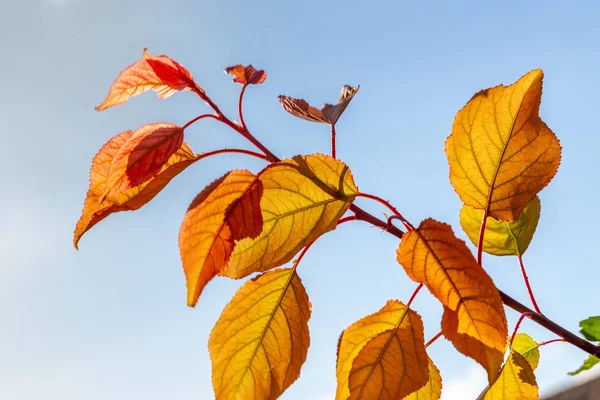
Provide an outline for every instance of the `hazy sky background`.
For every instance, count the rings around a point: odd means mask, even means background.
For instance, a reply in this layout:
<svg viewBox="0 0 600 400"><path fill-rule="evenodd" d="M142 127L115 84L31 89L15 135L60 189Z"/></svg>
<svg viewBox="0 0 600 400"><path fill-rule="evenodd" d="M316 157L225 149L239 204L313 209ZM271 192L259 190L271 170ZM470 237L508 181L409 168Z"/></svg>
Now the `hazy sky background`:
<svg viewBox="0 0 600 400"><path fill-rule="evenodd" d="M338 155L351 167L360 190L389 199L415 224L429 216L452 224L459 237L466 238L457 221L461 203L449 183L444 144L456 113L478 90L504 83L508 85L533 68L543 68L545 76L541 115L563 144L563 161L557 176L541 194L542 214L536 235L524 259L542 311L574 332L580 319L600 314L598 247L600 218L597 208L599 184L597 115L600 106L599 7L595 2L554 1L452 2L243 1L2 0L0 8L0 93L2 195L0 201L0 397L4 399L213 399L207 343L209 333L223 307L243 282L218 279L209 284L195 309L186 307L185 283L177 246L178 228L189 203L204 186L230 169L242 167L260 170L262 162L240 156L222 156L194 164L142 210L112 215L83 237L79 253L72 248L72 233L86 194L91 160L103 143L119 132L157 121L182 124L207 109L192 93L180 93L165 101L150 93L132 99L128 104L100 113L94 111L121 70L140 58L144 47L154 54L168 54L183 64L226 113L234 117L239 86L221 72L225 66L249 62L269 72L265 84L247 90L245 119L254 134L280 156L329 151L328 127L292 118L276 101L279 94L303 97L315 105L335 101L343 83L362 87L338 125ZM313 305L310 351L301 376L282 399L332 399L335 392L335 349L340 332L354 321L381 308L391 297L406 301L415 287L394 259L398 240L358 221L325 235L307 254L299 270ZM445 400L473 399L485 385L484 369L456 352L448 341L440 340L430 347L430 355L443 373ZM586 354L560 342L542 349L542 361L536 372L543 394L577 381L565 374L579 366ZM246 144L233 133L210 120L191 127L186 139L197 152ZM528 301L515 258L486 258L483 263L499 287L524 302ZM413 305L424 318L426 339L438 332L442 307L424 290ZM522 328L540 342L554 337L527 321ZM385 210L362 199L358 203L379 215ZM518 315L507 309L511 329Z"/></svg>

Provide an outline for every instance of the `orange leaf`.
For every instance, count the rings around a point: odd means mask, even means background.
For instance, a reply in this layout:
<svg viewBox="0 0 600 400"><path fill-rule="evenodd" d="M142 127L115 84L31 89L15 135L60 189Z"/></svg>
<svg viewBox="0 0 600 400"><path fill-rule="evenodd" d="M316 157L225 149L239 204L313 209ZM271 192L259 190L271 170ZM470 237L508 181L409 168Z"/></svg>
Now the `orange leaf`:
<svg viewBox="0 0 600 400"><path fill-rule="evenodd" d="M278 98L285 110L296 117L310 121L335 125L341 115L345 110L354 96L359 91L359 86L352 87L345 85L342 89L336 105L325 104L320 110L310 105L304 100L282 95L278 96Z"/></svg>
<svg viewBox="0 0 600 400"><path fill-rule="evenodd" d="M539 108L541 100L543 72L539 69L529 72L512 85L506 87L502 85L477 93L456 116L451 134L446 141L446 152L450 166L450 179L454 188L464 203L477 209L488 210L490 216L501 221L511 221L517 219L523 208L551 181L558 169L561 157L560 143L554 134L539 117Z"/></svg>
<svg viewBox="0 0 600 400"><path fill-rule="evenodd" d="M174 153L156 176L143 184L120 193L110 200L101 201L106 189L109 168L115 156L119 150L133 135L134 131L125 131L109 140L94 157L90 173L90 185L86 197L81 217L77 223L74 235L74 246L78 248L78 243L82 235L107 216L115 212L139 209L153 198L178 174L198 159L186 143L182 144L181 148Z"/></svg>
<svg viewBox="0 0 600 400"><path fill-rule="evenodd" d="M233 81L239 83L243 85L254 84L260 84L264 82L267 76L266 72L263 70L256 70L251 64L245 67L240 64L225 68L225 73L232 75L234 77Z"/></svg>
<svg viewBox="0 0 600 400"><path fill-rule="evenodd" d="M337 226L337 222L351 205L358 190L348 167L340 161L321 154L298 156L270 165L257 176L264 187L260 204L263 221L262 231L258 237L240 240L233 251L228 266L221 274L233 278L241 278L255 272L268 270L290 261L301 248Z"/></svg>
<svg viewBox="0 0 600 400"><path fill-rule="evenodd" d="M403 238L398 250L398 259L411 279L425 284L433 295L444 305L445 309L442 321L442 331L458 350L480 363L488 372L490 383L496 375L502 363L507 340L507 323L500 295L492 280L474 258L463 241L456 238L450 226L431 219L427 219L422 222L417 230L409 231Z"/></svg>
<svg viewBox="0 0 600 400"><path fill-rule="evenodd" d="M212 381L217 400L233 399L256 400L276 399L299 377L301 367L306 358L310 340L308 328L311 306L301 281L294 268L269 271L245 283L238 291L223 311L212 331L209 340L209 349L212 362Z"/></svg>
<svg viewBox="0 0 600 400"><path fill-rule="evenodd" d="M114 156L108 170L104 196L110 199L122 192L139 185L154 177L160 171L170 158L181 146L183 142L183 131L179 126L168 123L155 123L142 126L131 135L127 141L123 143Z"/></svg>
<svg viewBox="0 0 600 400"><path fill-rule="evenodd" d="M162 55L158 56L150 55L144 48L143 59L138 61L131 65L121 72L112 85L106 98L103 103L96 108L97 112L111 107L122 104L129 100L129 98L147 91L151 90L155 91L160 99L169 97L178 91L188 90L203 94L204 92L195 82L191 74L182 66L167 56Z"/></svg>
<svg viewBox="0 0 600 400"><path fill-rule="evenodd" d="M390 300L381 310L356 322L344 331L339 341L336 373L338 382L336 400L357 399L397 399L402 398L423 387L428 382L428 359L425 349L422 320L420 316L400 302Z"/></svg>
<svg viewBox="0 0 600 400"><path fill-rule="evenodd" d="M246 237L244 232L237 223L243 223L248 219L244 217L246 206L253 214L253 208L258 206L260 199L260 194L250 190L251 196L246 196L247 190L256 178L250 171L239 170L228 173L205 188L192 202L184 218L180 229L179 240L180 252L186 277L188 293L187 302L188 306L195 306L204 286L226 266L234 247L234 240ZM244 201L234 207L235 216L228 219L231 204L244 197ZM234 234L228 220L234 220ZM255 230L261 228L257 225L253 225ZM242 220L236 219L241 215Z"/></svg>

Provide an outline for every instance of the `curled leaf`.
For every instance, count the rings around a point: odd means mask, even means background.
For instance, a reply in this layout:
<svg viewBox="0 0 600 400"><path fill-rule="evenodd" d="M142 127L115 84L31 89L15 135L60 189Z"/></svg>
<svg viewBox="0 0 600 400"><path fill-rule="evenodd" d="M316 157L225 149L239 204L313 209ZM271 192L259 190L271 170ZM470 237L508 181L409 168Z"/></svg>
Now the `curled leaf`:
<svg viewBox="0 0 600 400"><path fill-rule="evenodd" d="M189 71L181 65L167 56L163 55L155 56L149 53L144 48L143 55L143 59L138 61L131 65L121 72L112 85L106 98L95 110L99 111L122 104L126 102L132 97L150 90L155 91L160 99L168 98L176 92L185 90L194 91L198 93L204 94L204 90L197 85Z"/></svg>
<svg viewBox="0 0 600 400"><path fill-rule="evenodd" d="M479 92L456 115L451 134L446 141L446 152L450 167L450 181L463 202L472 207L488 211L490 216L500 221L511 221L517 219L523 208L551 181L558 169L561 157L561 146L555 135L539 117L539 108L541 100L543 72L539 69L529 72L512 85L506 87L502 85Z"/></svg>
<svg viewBox="0 0 600 400"><path fill-rule="evenodd" d="M276 399L299 377L301 367L306 358L310 340L308 328L311 306L300 279L293 268L269 271L245 283L238 291L223 311L212 331L209 340L209 349L212 362L212 381L217 400L234 399L261 400Z"/></svg>
<svg viewBox="0 0 600 400"><path fill-rule="evenodd" d="M122 192L108 200L103 198L107 190L109 169L117 153L133 135L134 131L125 131L110 139L99 151L93 159L90 174L90 183L84 204L82 215L77 223L74 234L74 246L78 249L78 243L83 234L109 215L115 212L138 209L150 201L155 196L177 175L190 165L199 159L184 141L181 146L168 160L154 177L142 184Z"/></svg>
<svg viewBox="0 0 600 400"><path fill-rule="evenodd" d="M272 164L257 176L263 187L262 197L260 201L263 223L263 229L258 237L240 240L233 251L228 266L221 274L233 278L242 278L254 272L263 271L282 265L291 260L300 249L325 233L336 228L337 222L351 205L358 191L349 168L342 162L325 155L317 154L296 157Z"/></svg>
<svg viewBox="0 0 600 400"><path fill-rule="evenodd" d="M483 243L483 251L497 256L512 255L518 255L522 256L527 249L533 237L539 220L541 208L539 199L537 196L525 206L517 219L513 221L499 221L491 217L487 217L486 225ZM460 223L463 229L473 244L477 247L479 238L480 229L484 211L472 207L464 204L460 212Z"/></svg>
<svg viewBox="0 0 600 400"><path fill-rule="evenodd" d="M424 387L428 381L428 359L425 349L422 320L420 316L400 302L390 300L381 310L356 322L346 329L340 338L338 349L338 359L336 371L338 385L335 400L356 399L395 399L402 398Z"/></svg>
<svg viewBox="0 0 600 400"><path fill-rule="evenodd" d="M489 382L494 379L502 363L504 352L506 348L507 324L502 302L498 291L490 277L476 261L464 242L456 238L450 226L427 218L420 225L418 229L410 231L404 236L397 252L399 262L411 279L425 284L430 291L444 305L444 312L442 320L442 331L460 352L474 359L487 370Z"/></svg>
<svg viewBox="0 0 600 400"><path fill-rule="evenodd" d="M224 72L231 75L234 77L233 81L239 83L243 85L254 84L260 84L264 82L267 76L266 72L263 70L259 70L255 69L252 65L244 66L240 64L225 68Z"/></svg>
<svg viewBox="0 0 600 400"><path fill-rule="evenodd" d="M310 121L335 125L339 118L345 110L354 96L358 91L360 86L352 87L345 84L342 89L336 105L326 104L320 109L311 106L304 100L282 95L278 96L279 101L283 106L285 110L296 117Z"/></svg>
<svg viewBox="0 0 600 400"><path fill-rule="evenodd" d="M179 246L188 289L187 304L194 307L205 285L224 269L235 246L234 241L246 237L248 232L242 231L239 225L244 223L244 217L248 209L250 214L254 215L254 210L259 208L260 192L253 196L246 196L247 191L256 178L250 171L242 170L237 170L228 173L208 186L194 199L185 215L181 225L179 236ZM256 221L251 218L254 228L260 232L262 221ZM231 205L243 198L243 202L234 207L234 216L230 218L231 210ZM231 225L232 220L235 224Z"/></svg>

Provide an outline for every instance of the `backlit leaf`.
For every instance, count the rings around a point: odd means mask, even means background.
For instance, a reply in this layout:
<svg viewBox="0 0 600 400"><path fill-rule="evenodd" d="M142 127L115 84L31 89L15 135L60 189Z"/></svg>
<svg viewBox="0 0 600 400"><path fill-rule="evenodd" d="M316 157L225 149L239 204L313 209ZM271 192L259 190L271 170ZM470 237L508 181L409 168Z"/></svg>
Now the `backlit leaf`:
<svg viewBox="0 0 600 400"><path fill-rule="evenodd" d="M590 369L597 364L600 363L600 359L592 355L591 355L584 361L583 365L576 370L572 372L567 373L572 376L576 375L582 372Z"/></svg>
<svg viewBox="0 0 600 400"><path fill-rule="evenodd" d="M237 241L246 238L255 238L262 232L263 226L263 219L260 207L260 202L263 192L263 186L260 180L254 179L251 185L249 185L243 194L237 199L232 202L225 213L226 217L226 221L229 225L232 233L233 239Z"/></svg>
<svg viewBox="0 0 600 400"><path fill-rule="evenodd" d="M512 85L506 87L502 85L477 93L456 116L451 134L446 141L446 152L450 166L450 181L464 203L475 208L489 211L489 216L501 221L515 220L528 202L549 183L556 173L561 160L561 148L558 140L554 134L538 116L541 99L543 71L537 69L525 75Z"/></svg>
<svg viewBox="0 0 600 400"><path fill-rule="evenodd" d="M109 140L99 151L94 158L90 172L90 185L86 197L81 217L77 223L74 235L74 246L78 248L78 243L82 235L107 216L115 212L138 209L150 201L155 196L177 175L187 167L199 159L185 142L170 158L155 177L138 186L122 192L110 200L101 201L107 189L107 180L111 163L119 150L133 135L134 131L125 131Z"/></svg>
<svg viewBox="0 0 600 400"><path fill-rule="evenodd" d="M252 65L244 66L239 64L237 65L225 68L225 73L232 75L234 77L233 81L239 83L243 85L252 84L260 84L264 82L267 76L266 72L263 70L256 70Z"/></svg>
<svg viewBox="0 0 600 400"><path fill-rule="evenodd" d="M129 138L117 151L109 167L104 196L110 200L120 193L145 182L154 177L160 171L170 158L181 146L183 142L183 131L179 126L168 123L155 123L145 125L135 131Z"/></svg>
<svg viewBox="0 0 600 400"><path fill-rule="evenodd" d="M145 49L143 55L143 59L138 61L131 65L121 72L112 85L106 98L103 103L96 108L97 112L111 107L125 103L129 98L147 91L152 90L156 92L159 98L163 99L169 97L178 91L189 90L204 94L204 92L195 82L191 74L181 65L165 55L156 56L149 54Z"/></svg>
<svg viewBox="0 0 600 400"><path fill-rule="evenodd" d="M338 384L336 400L355 399L399 399L423 387L428 382L428 359L425 349L422 320L420 316L400 302L390 300L381 310L356 322L344 331L340 339L336 372Z"/></svg>
<svg viewBox="0 0 600 400"><path fill-rule="evenodd" d="M288 96L280 95L278 98L286 111L295 116L310 121L324 123L335 125L341 115L345 110L354 96L359 91L359 86L352 87L345 84L335 105L326 104L320 109L310 106L305 100L293 98Z"/></svg>
<svg viewBox="0 0 600 400"><path fill-rule="evenodd" d="M250 171L242 170L228 173L208 186L194 199L185 215L180 229L179 240L179 246L188 289L187 303L190 307L195 305L205 285L215 276L224 269L234 248L234 240L245 237L239 226L232 227L229 223L228 213L231 204L244 196L255 177ZM246 206L239 205L235 208L234 221L244 223L245 208L258 208L260 192L257 197L250 197L245 200ZM257 203L252 204L253 200Z"/></svg>
<svg viewBox="0 0 600 400"><path fill-rule="evenodd" d="M580 331L585 338L591 341L600 341L600 316L595 316L584 320L580 322L581 331Z"/></svg>
<svg viewBox="0 0 600 400"><path fill-rule="evenodd" d="M498 378L491 386L485 394L482 400L538 400L539 396L537 383L531 366L525 358L516 351L512 351L508 359L502 369Z"/></svg>
<svg viewBox="0 0 600 400"><path fill-rule="evenodd" d="M537 226L541 211L539 198L537 196L527 204L519 216L515 221L498 221L490 217L487 218L483 244L483 251L497 256L512 255L523 255L531 242ZM463 229L473 244L477 247L479 238L479 234L484 211L464 204L460 213L460 223Z"/></svg>
<svg viewBox="0 0 600 400"><path fill-rule="evenodd" d="M442 379L439 371L430 358L429 360L429 380L425 386L415 392L404 398L404 400L439 400L441 396L442 390Z"/></svg>
<svg viewBox="0 0 600 400"><path fill-rule="evenodd" d="M529 335L522 333L518 333L515 337L512 344L512 349L520 354L528 361L534 371L536 369L539 363L540 355L538 345Z"/></svg>
<svg viewBox="0 0 600 400"><path fill-rule="evenodd" d="M456 238L450 226L431 219L425 219L416 230L409 231L403 238L398 250L398 260L410 278L418 282L424 283L430 291L445 306L442 321L442 331L460 352L476 360L487 370L490 382L494 379L502 363L507 341L507 323L501 299L497 289L489 276L477 262L463 241Z"/></svg>
<svg viewBox="0 0 600 400"><path fill-rule="evenodd" d="M228 266L221 274L233 278L241 278L254 272L267 270L281 265L291 260L300 249L326 232L335 229L337 222L351 205L358 190L348 167L342 162L325 155L318 154L296 157L272 164L259 174L259 179L263 186L263 191L260 206L264 223L262 233L254 239L248 238L239 241L232 254Z"/></svg>
<svg viewBox="0 0 600 400"><path fill-rule="evenodd" d="M213 366L212 377L216 400L234 399L249 400L277 399L298 377L302 365L305 361L310 341L308 327L311 306L301 281L294 269L278 269L263 274L245 283L225 308L210 335L209 348Z"/></svg>

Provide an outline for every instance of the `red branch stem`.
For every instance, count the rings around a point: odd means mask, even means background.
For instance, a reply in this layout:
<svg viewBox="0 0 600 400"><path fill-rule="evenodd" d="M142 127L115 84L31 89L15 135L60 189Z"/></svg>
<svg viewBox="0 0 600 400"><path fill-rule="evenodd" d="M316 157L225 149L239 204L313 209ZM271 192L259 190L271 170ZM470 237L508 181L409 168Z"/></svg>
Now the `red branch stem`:
<svg viewBox="0 0 600 400"><path fill-rule="evenodd" d="M522 259L521 255L517 255L523 277L527 290L533 306L536 312L540 314L542 314L542 313L539 308L532 290Z"/></svg>
<svg viewBox="0 0 600 400"><path fill-rule="evenodd" d="M334 158L336 158L336 134L335 125L332 124L331 127L331 156Z"/></svg>
<svg viewBox="0 0 600 400"><path fill-rule="evenodd" d="M238 112L242 129L247 130L246 124L245 124L243 116L243 110L242 108L243 98L247 85L243 85L241 90L240 93L238 103Z"/></svg>
<svg viewBox="0 0 600 400"><path fill-rule="evenodd" d="M434 336L425 344L425 348L426 348L433 343L442 336L442 331L440 331Z"/></svg>
<svg viewBox="0 0 600 400"><path fill-rule="evenodd" d="M201 158L206 158L214 155L226 153L238 153L252 156L263 160L267 160L266 156L260 153L255 152L243 149L231 149L225 148L223 149L222 149L206 152L200 154Z"/></svg>
<svg viewBox="0 0 600 400"><path fill-rule="evenodd" d="M522 322L523 322L524 318L529 317L531 318L531 313L527 312L521 314L515 325L513 332L511 336L510 341L511 346Z"/></svg>

